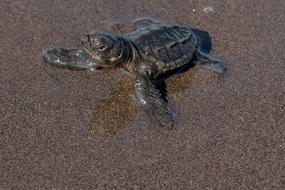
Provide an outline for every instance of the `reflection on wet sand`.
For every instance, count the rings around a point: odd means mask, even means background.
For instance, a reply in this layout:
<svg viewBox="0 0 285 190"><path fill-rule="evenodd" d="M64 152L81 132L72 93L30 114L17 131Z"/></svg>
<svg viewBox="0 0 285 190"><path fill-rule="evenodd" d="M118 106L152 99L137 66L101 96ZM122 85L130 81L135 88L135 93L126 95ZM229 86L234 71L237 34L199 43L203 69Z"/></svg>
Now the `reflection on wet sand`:
<svg viewBox="0 0 285 190"><path fill-rule="evenodd" d="M95 134L104 135L112 135L124 128L127 127L129 122L133 120L136 116L138 112L138 108L136 104L133 100L133 78L127 75L123 75L121 80L119 82L117 87L110 96L104 99L97 104L90 125L91 125L90 129L91 133ZM194 76L195 71L191 71L196 69L191 69L191 70L181 74L168 78L166 86L162 86L162 91L168 91L170 94L183 92L183 91L191 86L191 82ZM165 89L167 86L167 90Z"/></svg>
<svg viewBox="0 0 285 190"><path fill-rule="evenodd" d="M112 93L109 97L107 97L97 104L91 121L91 125L90 129L93 134L105 135L109 135L114 134L128 125L128 122L134 119L137 113L137 107L132 97L133 91L133 78L129 76L124 75L120 81L116 89Z"/></svg>

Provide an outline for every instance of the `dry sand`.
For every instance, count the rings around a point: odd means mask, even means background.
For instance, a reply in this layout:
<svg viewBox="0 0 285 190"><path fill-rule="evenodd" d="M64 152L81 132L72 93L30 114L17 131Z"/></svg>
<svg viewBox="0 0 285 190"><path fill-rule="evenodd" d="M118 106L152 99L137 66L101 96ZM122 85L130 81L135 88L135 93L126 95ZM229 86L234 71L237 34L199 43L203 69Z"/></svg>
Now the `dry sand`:
<svg viewBox="0 0 285 190"><path fill-rule="evenodd" d="M241 189L285 189L285 118L284 114L285 48L285 0L264 1L258 0L243 1L227 0L179 1L147 0L143 1L123 0L97 0L71 1L57 0L50 1L36 0L0 0L0 7L0 74L0 189L57 189ZM192 69L167 81L167 91L169 103L176 114L176 123L173 131L157 129L148 119L146 115L133 108L122 96L131 99L131 80L126 77L119 71L113 70L107 71L79 72L56 69L43 64L41 57L42 50L54 46L76 47L80 45L80 36L89 31L106 26L106 20L113 21L120 17L130 19L145 16L158 17L167 21L187 26L192 26L209 32L213 44L211 53L223 60L229 69L224 77L218 77L212 73L199 68ZM96 128L96 124L116 123L116 121L123 123L110 129ZM115 115L107 120L102 116L104 108L113 107L109 113ZM214 12L208 7L204 13L202 9L209 5L214 6Z"/></svg>

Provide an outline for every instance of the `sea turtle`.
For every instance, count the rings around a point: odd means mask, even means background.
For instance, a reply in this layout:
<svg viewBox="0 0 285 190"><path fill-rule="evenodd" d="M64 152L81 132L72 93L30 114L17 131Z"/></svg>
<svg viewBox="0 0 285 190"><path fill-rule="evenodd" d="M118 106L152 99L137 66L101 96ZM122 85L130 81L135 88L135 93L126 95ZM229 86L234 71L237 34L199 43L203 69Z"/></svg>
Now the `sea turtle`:
<svg viewBox="0 0 285 190"><path fill-rule="evenodd" d="M82 39L82 49L76 49L54 48L44 51L43 57L46 63L56 67L78 70L90 70L115 67L122 68L135 76L134 90L137 101L142 108L162 127L167 127L172 128L173 124L173 115L169 109L166 101L162 96L160 92L157 88L154 82L160 75L168 71L173 70L194 62L209 70L222 74L225 72L226 68L220 61L202 52L199 48L200 45L199 40L191 28L159 22L151 19L144 18L133 21L134 28L126 34L120 35L115 35L105 32L99 31L85 35Z"/></svg>

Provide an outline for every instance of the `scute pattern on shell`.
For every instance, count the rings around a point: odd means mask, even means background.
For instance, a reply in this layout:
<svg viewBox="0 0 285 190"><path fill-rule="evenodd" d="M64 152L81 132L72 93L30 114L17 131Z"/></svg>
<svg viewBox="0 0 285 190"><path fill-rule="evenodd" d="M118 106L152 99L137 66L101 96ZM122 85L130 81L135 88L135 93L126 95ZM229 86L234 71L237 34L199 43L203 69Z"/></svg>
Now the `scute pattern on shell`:
<svg viewBox="0 0 285 190"><path fill-rule="evenodd" d="M129 37L136 45L141 52L142 56L145 60L149 60L156 63L159 70L165 70L172 69L172 67L176 67L181 66L190 62L196 52L199 45L199 42L197 38L193 33L191 29L183 27L170 25L151 25L140 29L140 33L136 31L129 33Z"/></svg>

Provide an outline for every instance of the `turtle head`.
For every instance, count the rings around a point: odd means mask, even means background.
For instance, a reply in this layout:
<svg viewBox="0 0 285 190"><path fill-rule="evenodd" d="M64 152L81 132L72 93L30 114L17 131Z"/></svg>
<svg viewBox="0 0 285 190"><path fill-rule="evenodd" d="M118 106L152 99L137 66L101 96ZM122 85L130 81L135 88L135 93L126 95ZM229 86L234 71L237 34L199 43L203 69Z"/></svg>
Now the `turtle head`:
<svg viewBox="0 0 285 190"><path fill-rule="evenodd" d="M82 45L84 49L93 59L96 63L97 64L102 67L116 67L121 65L123 61L124 57L123 53L125 48L119 38L106 33L100 32L95 32L97 33L93 33L85 35L82 39Z"/></svg>

